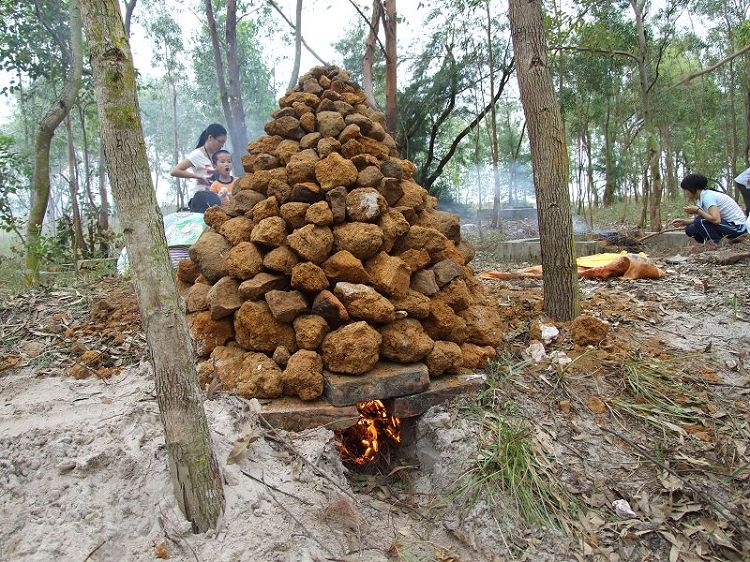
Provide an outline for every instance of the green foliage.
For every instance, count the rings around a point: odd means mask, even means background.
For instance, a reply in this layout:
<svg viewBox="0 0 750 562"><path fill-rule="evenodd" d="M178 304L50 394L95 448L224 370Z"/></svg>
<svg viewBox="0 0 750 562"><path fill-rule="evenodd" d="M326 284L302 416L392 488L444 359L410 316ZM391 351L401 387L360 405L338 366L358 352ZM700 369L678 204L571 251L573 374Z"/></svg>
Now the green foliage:
<svg viewBox="0 0 750 562"><path fill-rule="evenodd" d="M33 79L44 76L48 78L59 77L69 59L67 38L68 34L67 6L61 0L51 0L43 2L36 2L29 0L0 0L0 70L7 71L7 77L10 84L0 89L0 94L5 94L17 90L20 84L20 76L25 75Z"/></svg>
<svg viewBox="0 0 750 562"><path fill-rule="evenodd" d="M14 139L5 133L0 133L0 231L13 232L23 241L21 234L24 225L24 221L20 215L19 194L29 186L31 174L29 162L20 158L16 151Z"/></svg>

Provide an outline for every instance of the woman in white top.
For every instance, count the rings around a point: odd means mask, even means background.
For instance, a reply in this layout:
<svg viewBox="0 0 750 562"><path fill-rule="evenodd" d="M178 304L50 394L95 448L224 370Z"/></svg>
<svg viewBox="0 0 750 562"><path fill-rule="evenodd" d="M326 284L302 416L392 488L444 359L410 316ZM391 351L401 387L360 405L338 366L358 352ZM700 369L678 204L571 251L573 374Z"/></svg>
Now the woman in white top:
<svg viewBox="0 0 750 562"><path fill-rule="evenodd" d="M692 221L684 219L676 219L672 221L672 225L685 227L685 234L700 243L710 242L717 243L723 238L733 239L747 233L746 216L734 199L723 193L709 190L707 186L708 182L707 178L700 174L689 174L682 179L681 186L688 200L696 204L683 207L685 212L695 216Z"/></svg>
<svg viewBox="0 0 750 562"><path fill-rule="evenodd" d="M196 148L182 161L172 168L170 176L197 180L195 187L191 190L193 194L210 188L214 171L212 160L213 154L224 146L227 138L227 131L222 125L214 123L210 125L201 133Z"/></svg>

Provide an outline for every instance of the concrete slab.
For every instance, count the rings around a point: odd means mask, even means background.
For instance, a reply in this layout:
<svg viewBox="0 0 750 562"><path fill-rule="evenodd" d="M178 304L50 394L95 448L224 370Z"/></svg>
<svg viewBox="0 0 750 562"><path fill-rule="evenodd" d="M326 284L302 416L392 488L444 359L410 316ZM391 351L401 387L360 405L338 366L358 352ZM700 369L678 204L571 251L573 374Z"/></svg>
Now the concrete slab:
<svg viewBox="0 0 750 562"><path fill-rule="evenodd" d="M427 367L424 363L402 364L380 361L372 370L363 375L342 375L324 371L324 395L334 406L347 406L362 401L389 398L422 392L428 388L430 381Z"/></svg>
<svg viewBox="0 0 750 562"><path fill-rule="evenodd" d="M646 252L653 251L657 252L678 253L687 249L691 243L691 239L682 231L674 231L670 232L665 232L657 234L643 241L643 245L646 249Z"/></svg>
<svg viewBox="0 0 750 562"><path fill-rule="evenodd" d="M502 242L497 245L494 254L495 258L503 262L522 262L541 263L541 250L539 238L529 238ZM602 248L598 241L579 241L576 241L576 253L578 257L591 255L602 252Z"/></svg>

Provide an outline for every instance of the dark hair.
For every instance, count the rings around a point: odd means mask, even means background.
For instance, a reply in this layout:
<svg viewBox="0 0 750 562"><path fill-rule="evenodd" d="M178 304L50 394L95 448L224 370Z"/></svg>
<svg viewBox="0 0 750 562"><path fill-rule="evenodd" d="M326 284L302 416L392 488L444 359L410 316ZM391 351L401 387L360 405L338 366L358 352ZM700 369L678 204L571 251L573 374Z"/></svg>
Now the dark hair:
<svg viewBox="0 0 750 562"><path fill-rule="evenodd" d="M227 136L227 130L221 124L213 123L206 128L200 135L197 143L196 148L202 147L207 141L209 136L211 136L215 138L221 136Z"/></svg>
<svg viewBox="0 0 750 562"><path fill-rule="evenodd" d="M189 208L192 212L203 213L211 206L221 206L221 200L218 195L210 191L203 190L198 192L192 197L188 203Z"/></svg>
<svg viewBox="0 0 750 562"><path fill-rule="evenodd" d="M680 187L684 190L686 190L692 193L696 193L699 190L706 190L708 187L708 179L704 175L700 174L690 174L685 176L681 182Z"/></svg>
<svg viewBox="0 0 750 562"><path fill-rule="evenodd" d="M230 152L226 150L220 149L213 154L211 158L213 164L215 165L217 164L219 155L224 154L230 155L231 158L231 154Z"/></svg>

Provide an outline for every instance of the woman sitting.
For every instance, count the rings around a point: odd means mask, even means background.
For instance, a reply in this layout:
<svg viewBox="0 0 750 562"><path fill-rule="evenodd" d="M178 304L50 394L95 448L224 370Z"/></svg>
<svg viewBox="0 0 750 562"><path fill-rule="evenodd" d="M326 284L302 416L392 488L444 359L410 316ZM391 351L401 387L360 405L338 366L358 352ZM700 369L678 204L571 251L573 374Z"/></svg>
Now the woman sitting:
<svg viewBox="0 0 750 562"><path fill-rule="evenodd" d="M696 204L683 207L685 212L695 216L692 221L684 219L676 219L671 222L673 226L684 226L686 235L701 243L709 242L717 243L723 238L733 239L747 232L746 217L743 211L733 198L723 193L707 189L708 181L706 177L700 174L689 174L681 181L681 186L688 200Z"/></svg>

